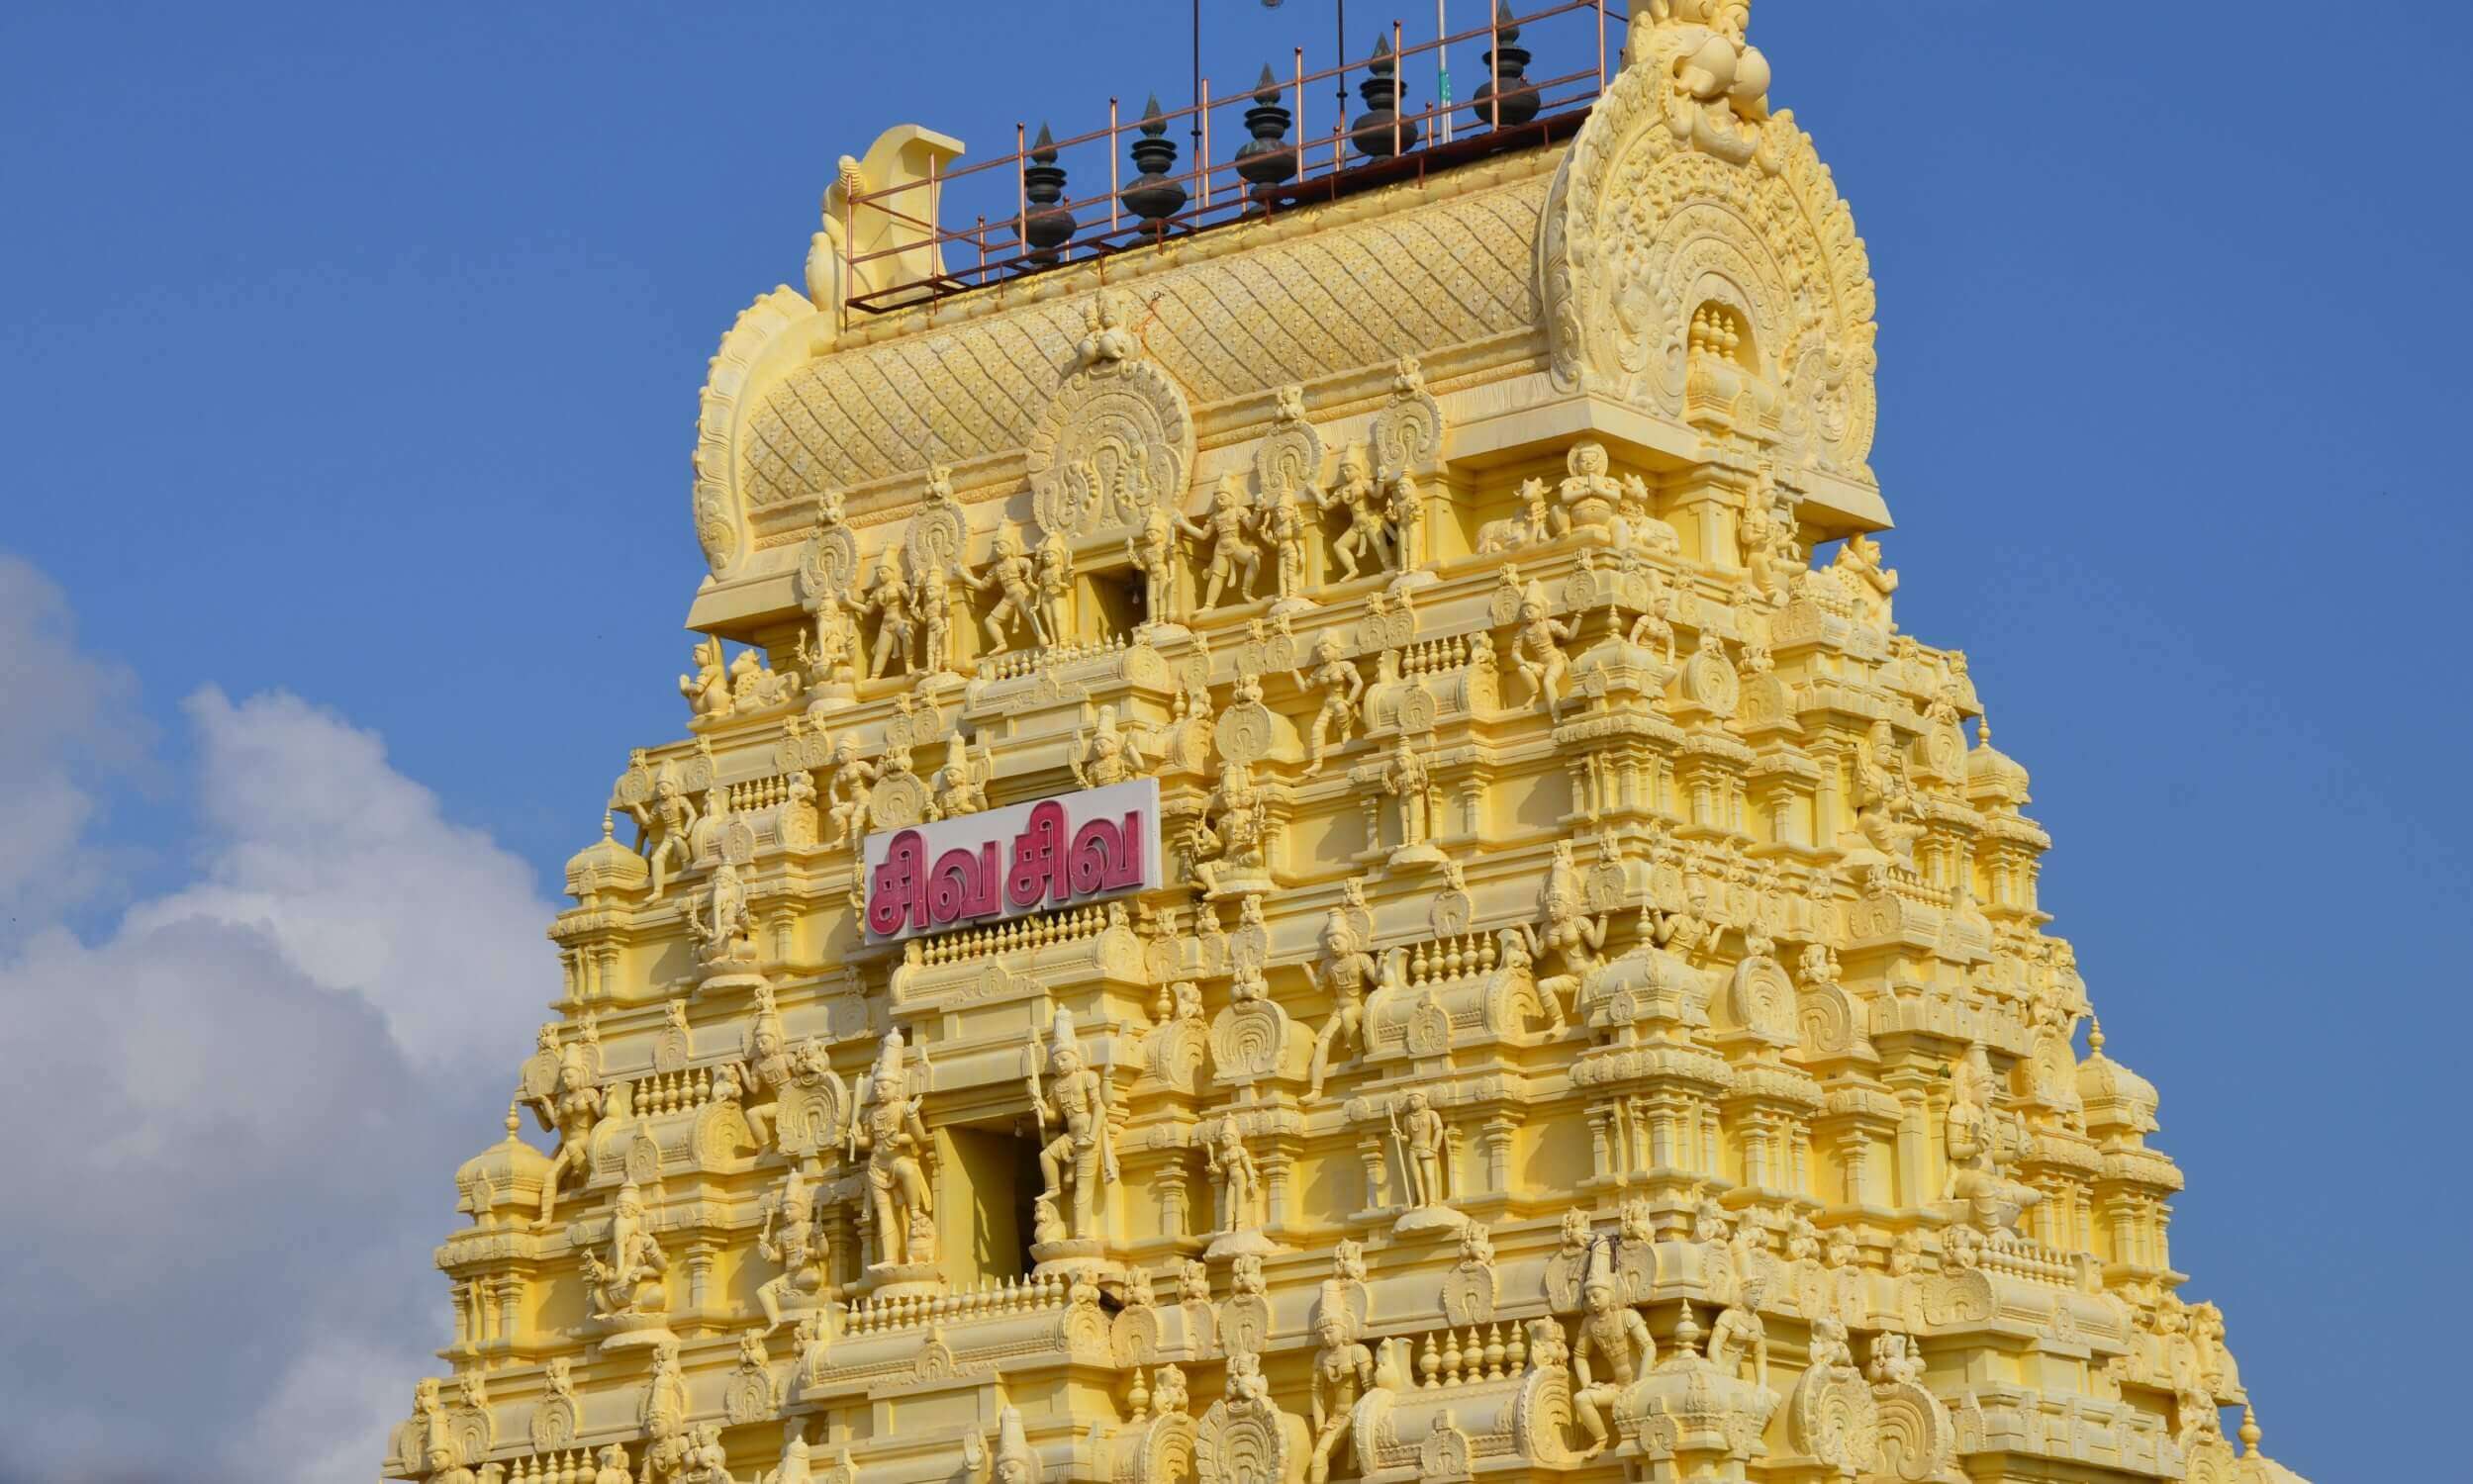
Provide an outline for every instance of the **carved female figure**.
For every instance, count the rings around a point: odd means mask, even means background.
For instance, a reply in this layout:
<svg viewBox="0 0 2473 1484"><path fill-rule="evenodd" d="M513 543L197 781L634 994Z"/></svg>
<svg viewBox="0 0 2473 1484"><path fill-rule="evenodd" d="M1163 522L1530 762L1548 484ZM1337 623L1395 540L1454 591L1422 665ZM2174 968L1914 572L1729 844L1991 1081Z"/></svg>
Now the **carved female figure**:
<svg viewBox="0 0 2473 1484"><path fill-rule="evenodd" d="M1284 603L1300 600L1308 583L1306 542L1307 520L1291 490L1284 487L1267 496L1255 521L1273 550L1277 595Z"/></svg>
<svg viewBox="0 0 2473 1484"><path fill-rule="evenodd" d="M1219 1177L1217 1231L1230 1234L1253 1227L1252 1215L1259 1178L1257 1163L1243 1142L1241 1131L1234 1116L1220 1117L1203 1149L1209 1171Z"/></svg>
<svg viewBox="0 0 2473 1484"><path fill-rule="evenodd" d="M1591 916L1583 910L1582 892L1569 842L1558 842L1556 861L1540 890L1539 910L1544 926L1520 925L1533 955L1553 960L1558 972L1540 979L1538 987L1560 1022L1566 997L1575 997L1585 987L1588 976L1602 966L1607 924L1603 915Z"/></svg>
<svg viewBox="0 0 2473 1484"><path fill-rule="evenodd" d="M539 1223L546 1228L552 1217L560 1184L589 1178L592 1135L602 1113L604 1100L585 1066L580 1047L570 1047L560 1061L555 1093L536 1102L535 1112L545 1129L554 1129L560 1140L550 1167L543 1173Z"/></svg>
<svg viewBox="0 0 2473 1484"><path fill-rule="evenodd" d="M1326 749L1326 735L1337 731L1331 741L1345 746L1355 726L1364 691L1364 680L1347 656L1343 642L1336 631L1326 629L1316 641L1310 686L1322 692L1322 702L1309 728L1307 777L1320 772Z"/></svg>
<svg viewBox="0 0 2473 1484"><path fill-rule="evenodd" d="M1756 1277L1743 1283L1741 1302L1726 1308L1712 1327L1707 1344L1707 1359L1724 1375L1739 1378L1747 1358L1754 1367L1753 1381L1764 1388L1768 1385L1767 1347L1764 1325L1758 1311L1764 1294L1764 1283Z"/></svg>
<svg viewBox="0 0 2473 1484"><path fill-rule="evenodd" d="M902 672L910 669L910 653L915 626L911 614L912 592L896 563L890 560L881 564L865 601L868 607L879 615L878 637L870 658L868 678L881 678L897 655L902 662Z"/></svg>
<svg viewBox="0 0 2473 1484"><path fill-rule="evenodd" d="M1046 643L1059 644L1066 642L1070 635L1067 607L1074 575L1072 548L1061 532L1051 530L1044 533L1035 550L1037 593Z"/></svg>

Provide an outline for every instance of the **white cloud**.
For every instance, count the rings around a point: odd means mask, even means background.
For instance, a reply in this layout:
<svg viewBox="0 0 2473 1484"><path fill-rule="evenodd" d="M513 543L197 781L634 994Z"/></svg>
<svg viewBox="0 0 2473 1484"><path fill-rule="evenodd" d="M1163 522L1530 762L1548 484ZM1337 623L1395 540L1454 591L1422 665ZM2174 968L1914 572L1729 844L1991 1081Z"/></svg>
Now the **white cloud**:
<svg viewBox="0 0 2473 1484"><path fill-rule="evenodd" d="M72 647L56 592L18 564L0 566L0 656L48 643L43 664L15 663L5 678L73 693L81 676L106 676L66 711L31 725L15 703L0 711L0 762L74 793L68 813L47 819L41 872L0 876L21 920L14 950L0 943L9 1075L0 1078L0 1126L10 1129L9 1219L0 1225L0 1302L13 1336L0 1357L0 1478L267 1480L368 1477L443 1331L447 1305L428 1249L455 1226L450 1176L457 1161L495 1138L515 1065L554 984L555 963L539 934L549 912L524 866L481 833L443 820L435 796L388 767L379 740L290 696L191 697L202 867L192 885L132 907L110 936L83 942L56 919L77 894L55 882L97 866L79 832L94 806L76 781L127 689Z"/></svg>
<svg viewBox="0 0 2473 1484"><path fill-rule="evenodd" d="M114 768L127 766L143 751L146 729L131 705L135 683L126 668L77 653L70 610L58 587L21 558L0 551L0 776L11 780L10 849L0 852L0 951L86 899L100 884L104 862L82 838L97 809L92 788Z"/></svg>

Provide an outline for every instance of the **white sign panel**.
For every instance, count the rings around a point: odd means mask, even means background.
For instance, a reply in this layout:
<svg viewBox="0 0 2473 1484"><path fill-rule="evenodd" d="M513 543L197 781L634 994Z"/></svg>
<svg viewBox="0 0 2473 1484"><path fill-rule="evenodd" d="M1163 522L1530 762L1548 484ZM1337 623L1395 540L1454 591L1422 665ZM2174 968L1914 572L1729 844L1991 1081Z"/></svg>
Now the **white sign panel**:
<svg viewBox="0 0 2473 1484"><path fill-rule="evenodd" d="M868 836L865 843L866 904L863 923L869 941L889 942L1154 888L1161 884L1159 788L1156 779L1144 779Z"/></svg>

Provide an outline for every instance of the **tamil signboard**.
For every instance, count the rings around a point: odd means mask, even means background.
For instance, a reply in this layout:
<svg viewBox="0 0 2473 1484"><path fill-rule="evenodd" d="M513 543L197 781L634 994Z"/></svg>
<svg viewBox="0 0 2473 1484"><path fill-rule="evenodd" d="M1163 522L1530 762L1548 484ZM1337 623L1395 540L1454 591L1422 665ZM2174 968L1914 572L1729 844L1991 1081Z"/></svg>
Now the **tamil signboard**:
<svg viewBox="0 0 2473 1484"><path fill-rule="evenodd" d="M865 847L865 933L871 942L890 942L1154 888L1161 884L1159 788L1156 780L1144 779L867 836Z"/></svg>

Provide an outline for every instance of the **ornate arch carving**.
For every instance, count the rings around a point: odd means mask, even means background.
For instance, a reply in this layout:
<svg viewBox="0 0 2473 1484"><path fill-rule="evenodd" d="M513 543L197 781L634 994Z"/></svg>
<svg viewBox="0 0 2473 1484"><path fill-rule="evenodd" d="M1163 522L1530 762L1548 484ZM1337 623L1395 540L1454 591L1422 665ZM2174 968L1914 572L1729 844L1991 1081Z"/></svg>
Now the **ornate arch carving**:
<svg viewBox="0 0 2473 1484"><path fill-rule="evenodd" d="M717 577L730 575L750 549L746 505L740 475L741 423L759 405L750 392L769 363L804 354L804 338L791 332L800 325L816 317L817 310L807 298L786 287L777 287L744 310L721 339L701 397L690 514L711 572Z"/></svg>
<svg viewBox="0 0 2473 1484"><path fill-rule="evenodd" d="M1115 326L1116 305L1103 293L1091 312L1092 329L1032 431L1024 453L1034 516L1042 530L1060 533L1077 543L1115 545L1141 526L1155 505L1180 506L1195 460L1195 432L1185 394L1161 368L1137 352L1130 334Z"/></svg>
<svg viewBox="0 0 2473 1484"><path fill-rule="evenodd" d="M1874 426L1874 294L1864 248L1827 168L1789 113L1765 114L1764 102L1736 93L1712 98L1694 66L1715 51L1734 54L1747 74L1759 53L1713 27L1673 16L1651 24L1646 13L1634 23L1633 64L1614 80L1577 134L1549 191L1538 240L1538 273L1556 384L1622 399L1679 418L1684 413L1694 312L1721 305L1749 326L1756 365L1745 369L1776 393L1772 436L1785 460L1870 481L1865 463Z"/></svg>

